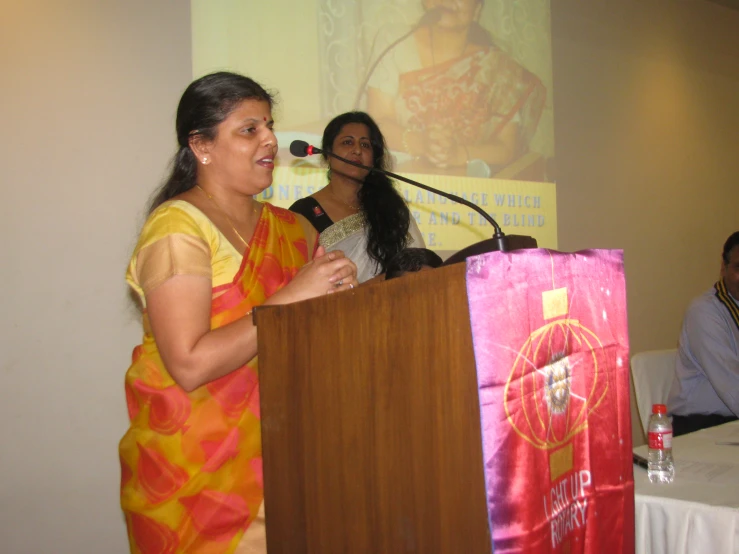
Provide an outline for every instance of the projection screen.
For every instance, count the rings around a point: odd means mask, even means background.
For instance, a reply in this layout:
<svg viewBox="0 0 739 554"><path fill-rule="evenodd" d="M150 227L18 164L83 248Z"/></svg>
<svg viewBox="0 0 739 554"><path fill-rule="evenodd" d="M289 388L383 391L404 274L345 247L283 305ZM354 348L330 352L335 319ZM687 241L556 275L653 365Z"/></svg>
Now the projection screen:
<svg viewBox="0 0 739 554"><path fill-rule="evenodd" d="M244 0L191 0L194 78L223 68L248 75L278 94L274 115L280 148L272 186L259 199L284 207L326 185L326 169L319 158L294 158L289 151L291 141L299 138L319 147L325 124L335 115L354 109L367 111L377 120L387 140L394 161L392 171L463 197L485 208L508 233L534 236L541 247L557 248L556 198L554 180L554 141L549 0L272 0L263 3ZM493 228L473 210L401 182L396 182L424 236L427 247L445 254L491 236ZM409 131L439 135L459 154L456 163L442 167L431 162L423 151L412 151L405 140ZM444 41L423 21L434 10L446 10L444 19L466 30L465 42Z"/></svg>

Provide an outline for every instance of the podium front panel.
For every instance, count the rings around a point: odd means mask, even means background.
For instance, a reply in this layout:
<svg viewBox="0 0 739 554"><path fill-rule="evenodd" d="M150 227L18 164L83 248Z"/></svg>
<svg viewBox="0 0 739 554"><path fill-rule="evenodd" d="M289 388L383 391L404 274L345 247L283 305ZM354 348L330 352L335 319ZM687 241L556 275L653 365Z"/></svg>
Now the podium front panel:
<svg viewBox="0 0 739 554"><path fill-rule="evenodd" d="M259 360L263 457L268 548L270 554L439 553L487 554L492 551L486 504L478 394L463 265L458 264L295 304L258 310Z"/></svg>

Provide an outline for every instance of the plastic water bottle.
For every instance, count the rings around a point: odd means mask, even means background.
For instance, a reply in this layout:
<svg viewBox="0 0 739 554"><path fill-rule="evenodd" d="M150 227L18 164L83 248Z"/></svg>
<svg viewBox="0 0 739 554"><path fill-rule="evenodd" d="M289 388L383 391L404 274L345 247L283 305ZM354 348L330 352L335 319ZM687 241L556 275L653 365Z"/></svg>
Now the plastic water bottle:
<svg viewBox="0 0 739 554"><path fill-rule="evenodd" d="M654 404L648 427L648 441L649 445L648 460L648 477L651 483L672 483L674 479L674 464L671 445L673 432L671 423L667 415L666 404Z"/></svg>

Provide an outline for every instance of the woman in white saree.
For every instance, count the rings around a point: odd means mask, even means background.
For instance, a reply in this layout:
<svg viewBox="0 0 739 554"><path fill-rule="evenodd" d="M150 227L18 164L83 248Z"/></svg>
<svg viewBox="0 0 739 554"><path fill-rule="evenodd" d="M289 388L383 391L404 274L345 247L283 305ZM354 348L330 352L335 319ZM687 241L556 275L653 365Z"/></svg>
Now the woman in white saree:
<svg viewBox="0 0 739 554"><path fill-rule="evenodd" d="M328 167L328 185L309 197L296 201L289 209L306 217L320 234L318 242L328 250L340 250L357 265L357 281L362 283L384 273L390 260L405 247L425 247L423 238L405 202L388 177L376 172L370 172L323 155ZM383 169L387 169L389 156L383 135L374 120L365 112L348 112L335 117L325 128L322 141L322 149L367 166Z"/></svg>

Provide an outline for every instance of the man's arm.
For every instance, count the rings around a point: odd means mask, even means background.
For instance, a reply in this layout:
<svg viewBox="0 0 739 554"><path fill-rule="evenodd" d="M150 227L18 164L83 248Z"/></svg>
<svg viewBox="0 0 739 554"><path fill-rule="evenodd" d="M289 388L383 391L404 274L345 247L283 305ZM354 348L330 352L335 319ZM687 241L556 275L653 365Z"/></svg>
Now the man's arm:
<svg viewBox="0 0 739 554"><path fill-rule="evenodd" d="M718 396L733 413L739 417L739 357L733 331L722 317L715 307L706 302L698 302L691 305L686 316L686 326L685 330L688 342L688 349L704 372Z"/></svg>

